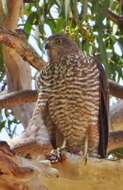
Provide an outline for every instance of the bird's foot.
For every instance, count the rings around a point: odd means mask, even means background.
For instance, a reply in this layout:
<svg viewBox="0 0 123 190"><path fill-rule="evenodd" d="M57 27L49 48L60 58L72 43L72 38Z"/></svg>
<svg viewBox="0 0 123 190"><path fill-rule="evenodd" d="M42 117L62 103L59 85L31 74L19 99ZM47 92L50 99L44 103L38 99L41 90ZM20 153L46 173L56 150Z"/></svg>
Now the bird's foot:
<svg viewBox="0 0 123 190"><path fill-rule="evenodd" d="M87 164L88 156L87 152L86 154L82 155L82 160L85 166Z"/></svg>
<svg viewBox="0 0 123 190"><path fill-rule="evenodd" d="M46 157L49 161L50 159L50 161L52 164L60 162L62 162L66 159L65 154L65 148L58 148L53 150L52 150L50 154L46 156L48 157Z"/></svg>

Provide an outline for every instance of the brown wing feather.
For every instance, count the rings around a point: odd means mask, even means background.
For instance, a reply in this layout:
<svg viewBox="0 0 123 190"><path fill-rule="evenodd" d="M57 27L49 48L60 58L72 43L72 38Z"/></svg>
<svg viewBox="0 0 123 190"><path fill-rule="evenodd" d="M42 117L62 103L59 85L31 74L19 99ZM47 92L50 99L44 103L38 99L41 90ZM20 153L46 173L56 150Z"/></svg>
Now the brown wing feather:
<svg viewBox="0 0 123 190"><path fill-rule="evenodd" d="M109 101L108 88L108 84L105 72L103 67L97 60L97 63L100 75L100 101L99 118L99 137L100 135L99 144L98 151L99 155L103 158L107 157L106 156L108 141L108 129L109 121L108 123L109 119L108 117L109 113Z"/></svg>

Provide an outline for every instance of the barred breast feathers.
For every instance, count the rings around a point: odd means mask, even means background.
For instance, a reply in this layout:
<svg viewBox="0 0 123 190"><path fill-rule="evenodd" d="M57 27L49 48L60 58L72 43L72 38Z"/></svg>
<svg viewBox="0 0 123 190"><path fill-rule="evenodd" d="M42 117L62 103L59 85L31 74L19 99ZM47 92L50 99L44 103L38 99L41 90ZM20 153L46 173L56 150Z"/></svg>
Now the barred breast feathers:
<svg viewBox="0 0 123 190"><path fill-rule="evenodd" d="M108 139L108 123L106 123L106 128L104 125L107 120L108 115L102 120L102 113L108 113L104 110L107 110L105 100L105 96L107 93L103 79L104 79L104 74L98 64L94 57L88 56L81 52L73 40L63 35L57 35L49 37L46 46L46 48L48 51L49 62L38 75L37 82L38 92L39 90L38 99L36 105L37 107L34 112L32 120L36 119L36 114L41 115L42 125L50 131L49 134L56 133L56 130L62 137L66 143L67 150L73 153L83 151L83 153L95 153L105 158ZM52 136L50 141L57 142L53 139L56 137ZM53 124L50 128L48 125L48 123ZM44 116L48 116L47 118L48 122Z"/></svg>

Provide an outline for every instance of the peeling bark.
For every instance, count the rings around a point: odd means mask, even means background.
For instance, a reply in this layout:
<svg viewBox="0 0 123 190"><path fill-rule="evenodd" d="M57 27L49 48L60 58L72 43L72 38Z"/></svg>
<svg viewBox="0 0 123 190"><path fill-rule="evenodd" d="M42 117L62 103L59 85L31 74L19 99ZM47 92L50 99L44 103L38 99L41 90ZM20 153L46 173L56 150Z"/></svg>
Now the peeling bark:
<svg viewBox="0 0 123 190"><path fill-rule="evenodd" d="M49 160L43 160L41 157L41 153L35 158L31 160L22 158L15 155L10 149L8 145L3 141L0 145L0 189L3 190L59 190L57 189L64 190L74 190L72 189L82 190L83 188L87 190L104 190L102 189L110 190L108 189L117 190L122 190L122 185L123 177L122 173L123 167L123 161L121 160L116 161L112 161L101 159L88 159L86 166L81 157L73 155L66 153L66 159L62 162L54 164L50 164Z"/></svg>
<svg viewBox="0 0 123 190"><path fill-rule="evenodd" d="M0 106L1 110L3 108L11 108L16 107L16 106L25 104L29 103L36 102L38 94L37 90L23 90L19 91L15 91L8 93L1 93L0 98Z"/></svg>
<svg viewBox="0 0 123 190"><path fill-rule="evenodd" d="M111 121L111 129L112 131L123 130L123 100L119 100L121 101L117 101L119 102L115 104L111 107L110 111Z"/></svg>
<svg viewBox="0 0 123 190"><path fill-rule="evenodd" d="M4 108L3 107L7 108L14 107L18 105L34 102L36 101L38 93L37 90L24 90L17 92L17 91L10 93L4 93L4 97L1 93L0 98L0 108ZM116 82L109 80L108 79L109 85L109 91L110 95L114 96L118 98L123 99L123 86L116 83Z"/></svg>
<svg viewBox="0 0 123 190"><path fill-rule="evenodd" d="M23 59L24 60L31 64L34 67L39 70L43 69L42 68L45 64L45 63L41 58L41 56L40 58L29 45L20 37L19 36L16 32L13 32L2 27L0 27L0 43L2 43L7 46L13 49L14 49L14 51L20 55Z"/></svg>
<svg viewBox="0 0 123 190"><path fill-rule="evenodd" d="M48 161L43 162L39 161L37 163L36 159L35 162L17 157L11 150L8 145L4 142L0 142L0 189L3 190L47 190L47 189L42 183L42 179L48 175L51 177L57 177L58 175L58 171L55 169L53 169Z"/></svg>
<svg viewBox="0 0 123 190"><path fill-rule="evenodd" d="M32 88L31 85L32 85L31 80L31 72L29 64L22 59L14 50L6 46L4 46L3 49L4 60L7 78L7 82L8 92L11 92L17 90L31 89ZM23 6L23 1L21 0L15 1L17 0L12 0L7 2L8 8L8 13L5 18L1 24L5 27L13 31L17 28L17 23L20 16L21 10ZM24 127L26 127L28 123L28 121L32 115L32 111L33 105L29 104L31 105L26 105L18 106L15 108L13 108L14 113L17 119L21 120L22 123ZM0 3L1 5L2 3L2 2Z"/></svg>
<svg viewBox="0 0 123 190"><path fill-rule="evenodd" d="M108 152L110 152L117 149L122 148L123 148L123 131L117 131L113 132L110 132L109 135L108 150Z"/></svg>

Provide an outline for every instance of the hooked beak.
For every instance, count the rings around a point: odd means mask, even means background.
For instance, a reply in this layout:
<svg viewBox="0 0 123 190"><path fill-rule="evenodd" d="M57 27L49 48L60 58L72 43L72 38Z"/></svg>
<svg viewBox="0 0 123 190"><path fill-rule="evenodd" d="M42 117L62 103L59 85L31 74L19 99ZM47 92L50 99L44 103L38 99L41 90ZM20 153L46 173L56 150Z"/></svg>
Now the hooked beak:
<svg viewBox="0 0 123 190"><path fill-rule="evenodd" d="M45 44L45 49L48 50L50 46L48 42Z"/></svg>

